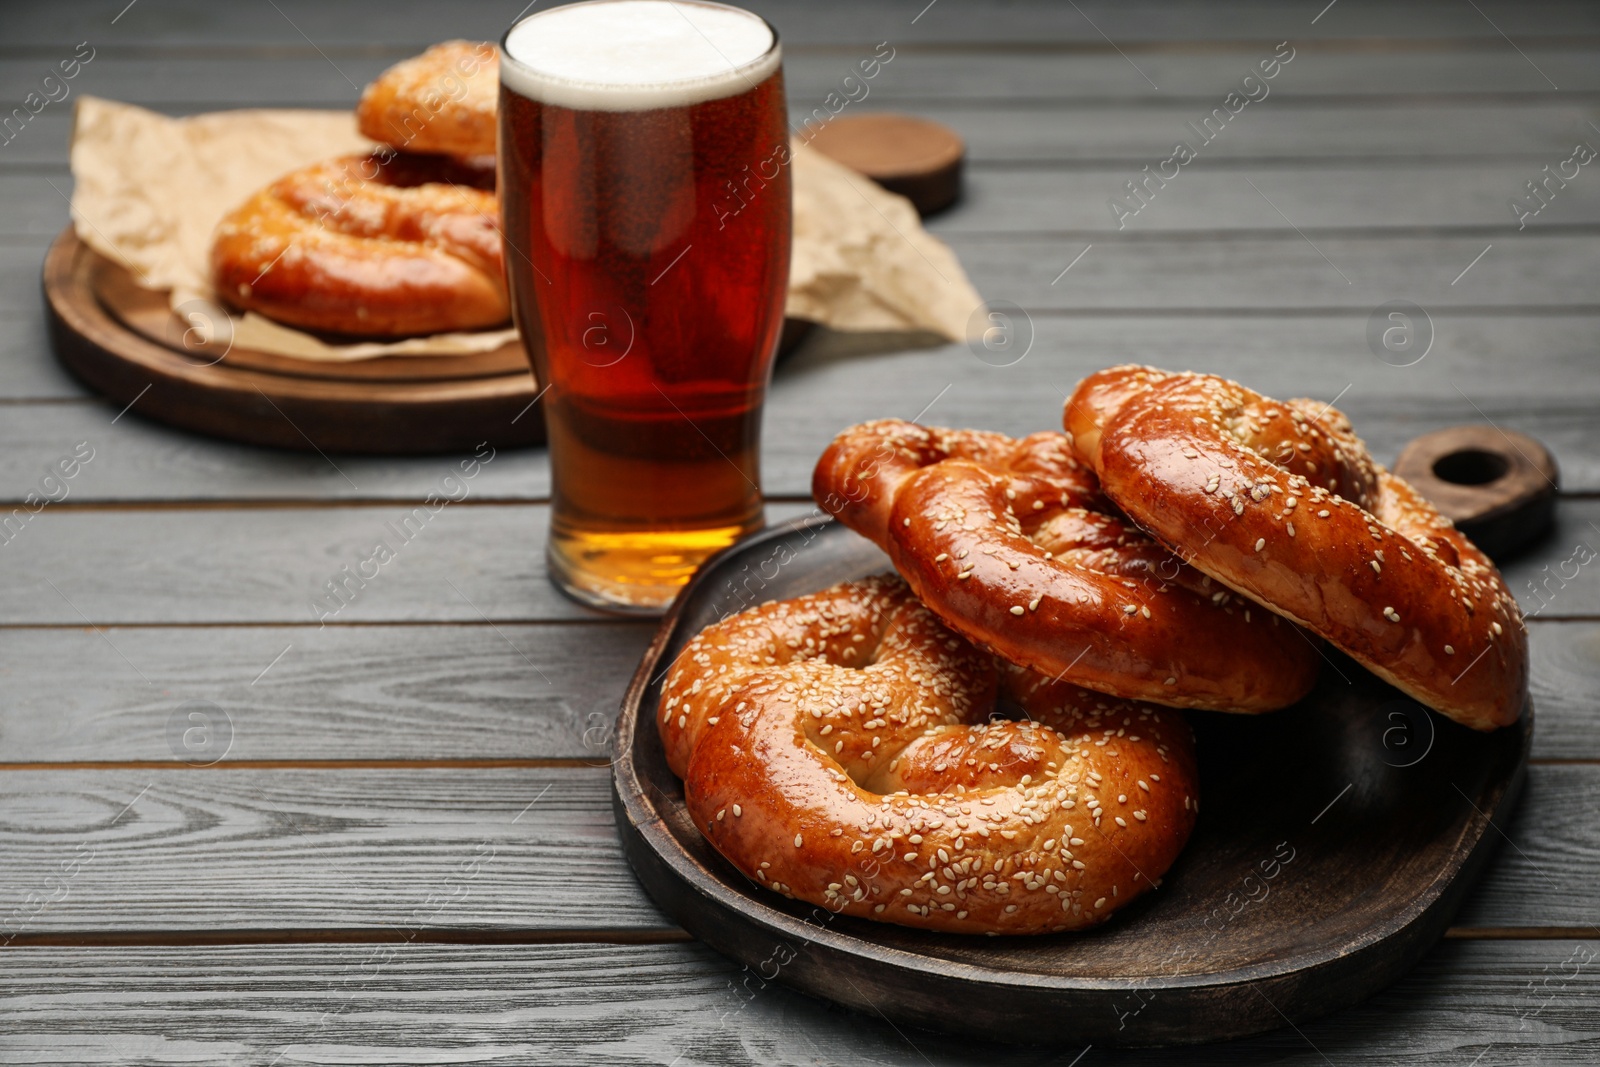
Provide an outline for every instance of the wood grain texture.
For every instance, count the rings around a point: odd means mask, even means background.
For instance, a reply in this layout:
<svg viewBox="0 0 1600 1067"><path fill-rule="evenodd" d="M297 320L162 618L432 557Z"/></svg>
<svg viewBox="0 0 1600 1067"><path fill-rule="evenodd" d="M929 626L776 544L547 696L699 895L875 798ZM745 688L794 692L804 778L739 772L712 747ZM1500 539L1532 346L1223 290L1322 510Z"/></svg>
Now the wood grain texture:
<svg viewBox="0 0 1600 1067"><path fill-rule="evenodd" d="M6 937L26 938L91 930L173 934L223 930L285 930L630 931L667 929L622 859L609 804L609 779L604 768L252 770L188 769L135 771L10 771L0 774L0 848L6 856Z"/></svg>
<svg viewBox="0 0 1600 1067"><path fill-rule="evenodd" d="M1012 1049L915 1030L896 1030L875 1017L841 1011L748 974L700 945L520 945L490 952L457 945L241 945L204 950L166 949L8 949L0 986L1 1030L10 1062L132 1065L179 1061L268 1066L276 1059L347 1064L434 1064L459 1062L796 1067L817 1064L860 1064L872 1067L1064 1067L1081 1053L1083 1067L1155 1067L1174 1063L1173 1054L1070 1046ZM1181 1060L1190 1067L1371 1065L1398 1062L1492 1063L1504 1067L1594 1063L1595 941L1538 942L1445 942L1383 996L1309 1024L1244 1041L1187 1050Z"/></svg>
<svg viewBox="0 0 1600 1067"><path fill-rule="evenodd" d="M543 552L548 512L544 505L446 506L406 543L392 529L416 509L396 504L365 507L99 511L44 508L4 547L8 566L0 571L0 598L9 624L255 623L464 622L519 622L602 618L559 595L545 577ZM1574 559L1599 548L1600 500L1570 497L1560 502L1552 535L1504 568L1508 583L1527 611L1551 618L1600 616L1600 584L1593 566ZM339 606L326 587L371 556L382 538L396 557ZM769 522L815 512L814 506L776 503L768 507Z"/></svg>
<svg viewBox="0 0 1600 1067"><path fill-rule="evenodd" d="M1434 311L1448 310L1469 316L1480 309L1496 315L1595 312L1595 294L1581 276L1600 250L1600 236L1552 229L1503 237L1329 236L1318 239L1314 249L1296 234L1208 235L1141 234L1129 231L1095 238L1092 251L1063 276L1060 271L1091 243L1085 238L1052 235L957 233L944 235L976 288L987 297L1009 299L1034 312L1190 311L1208 314L1269 311L1302 314L1318 308L1366 312L1400 293ZM0 321L36 319L39 310L38 275L46 241L22 236L0 242ZM1329 286L1329 259L1348 275L1352 283Z"/></svg>
<svg viewBox="0 0 1600 1067"><path fill-rule="evenodd" d="M767 486L801 494L815 454L835 430L859 418L912 413L945 388L927 419L1020 431L1047 424L1075 375L1128 357L1219 370L1275 391L1340 399L1382 459L1423 430L1483 419L1534 434L1554 449L1567 487L1599 491L1589 313L1600 185L1573 183L1522 233L1506 205L1600 89L1600 16L1587 4L1340 1L1310 25L1323 5L1014 2L1000 5L788 0L759 7L783 29L793 100L819 99L878 40L898 48L864 105L940 111L978 146L977 199L939 224L984 294L1046 313L1035 350L1016 368L986 368L961 347L889 354L870 339L821 338L782 371L767 422ZM44 244L66 221L68 103L48 108L0 152L0 500L23 492L76 440L101 446L67 507L44 513L0 552L3 616L47 618L62 629L0 629L0 674L10 698L0 721L0 750L125 757L165 746L164 721L182 700L215 700L236 719L235 757L393 759L438 754L563 752L629 651L628 625L516 625L514 617L573 618L536 573L543 513L494 507L452 531L470 507L446 511L344 617L444 619L456 625L308 627L302 585L328 579L363 540L436 481L433 461L339 461L359 491L317 459L225 445L155 427L90 400L49 359L35 288ZM736 969L697 945L427 946L420 933L378 969L367 945L1 950L0 1059L19 1062L321 1062L978 1063L1072 1064L1082 1046L1012 1054L885 1026L770 987L745 1007ZM0 853L21 839L35 861L72 836L92 809L111 840L151 799L105 827L143 785L177 791L154 809L173 831L97 853L126 865L97 884L96 909L159 923L195 918L249 939L253 920L386 908L402 940L440 905L478 907L482 888L529 923L570 922L563 897L528 892L541 857L598 857L589 912L633 889L598 805L536 825L514 879L491 881L505 848L472 880L454 876L446 852L474 845L484 815L512 817L513 783L603 772L546 768L223 770L28 772L51 785L0 805ZM221 7L202 0L138 0L64 0L7 10L0 88L12 103L81 39L100 49L74 89L186 111L255 104L337 105L380 66L447 36L496 36L514 10L495 3L400 0L377 18L315 0ZM1185 1053L1186 1064L1593 1063L1594 964L1574 965L1591 940L1445 942L1388 994L1296 1032ZM1596 797L1588 766L1537 765L1492 879L1457 921L1547 937L1551 927L1592 923L1600 845L1589 837ZM1580 542L1600 548L1600 512L1567 499L1555 535L1511 575L1532 612L1537 757L1594 760L1598 624L1551 619L1600 613L1592 564L1556 576ZM1255 58L1286 38L1300 51L1272 91L1116 237L1105 199L1172 140L1167 124L1208 112ZM1368 311L1394 297L1450 311L1429 359L1402 372L1375 363L1362 338ZM37 576L115 617L258 618L297 625L113 630L107 635L156 682L147 684ZM542 452L502 453L474 484L474 500L541 500L548 490ZM344 497L376 505L333 509L73 513L86 502L328 500ZM450 591L445 576L485 607L552 686ZM0 861L0 916L36 891ZM1243 180L1251 178L1352 282L1347 285ZM1168 1053L1115 1057L1096 1047L1079 1065L1172 1063ZM296 646L252 688L248 681L291 640ZM1054 287L1049 283L1092 240L1097 247ZM1449 283L1491 241L1495 246L1457 285Z"/></svg>
<svg viewBox="0 0 1600 1067"><path fill-rule="evenodd" d="M1184 104L1206 114L1272 47L1235 46L1209 53L1176 49L1145 52L1136 63L1161 89L1152 89L1111 48L1075 51L1067 63L1058 55L1018 49L925 50L899 46L889 64L868 84L866 97L851 83L852 109L890 102L918 107L986 108L1001 100L1016 107L1094 105L1115 113L1134 103L1164 108ZM1394 48L1369 52L1301 50L1269 88L1271 104L1393 108L1436 104L1446 114L1459 103L1552 103L1600 92L1596 49L1558 46L1539 49L1536 62L1561 88L1555 91L1512 49L1451 50ZM109 45L74 79L72 92L107 97L176 114L238 106L344 107L357 95L340 71L360 87L394 61L413 53L404 44L371 44L345 50L334 67L301 40L264 51L234 42L190 51L168 48L159 57L135 47ZM784 62L787 96L803 112L842 90L841 79L872 51L872 45L822 49L786 41ZM0 155L0 166L65 161L68 121L47 108ZM6 99L22 99L38 79L37 65L21 59L0 70L0 91ZM1455 148L1504 153L1506 147L1457 144Z"/></svg>
<svg viewBox="0 0 1600 1067"><path fill-rule="evenodd" d="M180 1060L267 1067L275 1061L357 1064L530 1063L785 1067L851 1063L875 1067L1067 1067L1084 1045L1009 1050L920 1031L897 1031L875 1017L844 1012L767 983L698 945L455 946L414 943L394 946L314 945L183 948L9 948L0 982L0 1010L9 1020L2 1054L16 1063L151 1064ZM1316 1067L1421 1062L1527 1067L1592 1063L1600 1048L1592 1020L1598 981L1593 941L1444 942L1410 974L1369 1002L1321 1020L1252 1040L1184 1051L1186 1067ZM1093 1049L1078 1062L1084 1067L1155 1067L1176 1062L1171 1052Z"/></svg>
<svg viewBox="0 0 1600 1067"><path fill-rule="evenodd" d="M105 635L155 684L149 686L90 629L0 629L0 677L11 695L0 728L0 764L89 761L274 761L570 759L606 763L613 720L629 675L654 628L647 623L605 621L590 625L345 626L114 629ZM228 720L228 750L189 751L168 729L190 701L205 702Z"/></svg>
<svg viewBox="0 0 1600 1067"><path fill-rule="evenodd" d="M172 936L210 931L377 931L410 921L432 930L531 936L574 930L662 930L672 927L648 901L623 858L611 809L609 771L602 767L250 769L188 768L171 761L168 769L7 771L0 774L0 849L7 858L0 903L21 925L6 930L31 937L87 932ZM1600 799L1600 766L1531 765L1522 801L1486 871L1455 919L1458 926L1492 928L1591 928L1600 922L1600 900L1592 890L1600 833L1591 815ZM461 864L492 853L492 860L466 878ZM416 911L448 889L450 906ZM67 876L61 864L92 855ZM1254 870L1254 858L1241 863L1240 878Z"/></svg>
<svg viewBox="0 0 1600 1067"><path fill-rule="evenodd" d="M1232 84L1217 87L1212 98L1197 94L1174 101L1163 95L1150 100L991 101L928 100L889 90L907 66L927 58L912 52L899 54L869 82L862 82L848 55L788 57L785 66L790 120L797 125L838 112L841 120L881 109L909 110L954 128L966 141L970 161L988 166L1010 163L1118 164L1136 171L1167 157L1180 138L1197 147L1209 166L1354 160L1383 165L1423 159L1532 162L1532 170L1569 155L1575 143L1585 139L1587 109L1576 100L1536 98L1509 102L1471 98L1422 102L1388 101L1382 109L1335 100L1280 97L1273 91L1295 81L1299 59L1269 84L1269 95L1248 106L1204 148L1185 124L1200 124L1268 50L1231 58ZM107 61L86 67L76 90L182 115L252 105L342 110L352 106L358 94L321 58L254 62L257 72L228 59ZM17 154L0 153L0 166L64 164L68 128L61 117L44 112L16 136ZM360 85L387 66L387 58L359 58L339 64ZM17 83L14 97L21 98L31 87L22 77L0 78ZM841 105L846 87L859 104Z"/></svg>
<svg viewBox="0 0 1600 1067"><path fill-rule="evenodd" d="M854 43L892 38L910 43L1057 42L1110 53L1107 36L1122 46L1252 42L1353 40L1372 49L1382 45L1371 38L1492 45L1496 52L1505 48L1499 32L1472 9L1435 0L1396 8L1376 0L1344 0L1337 20L1330 15L1311 23L1317 13L1260 0L1237 0L1204 6L1094 3L1080 5L1082 13L1046 0L1029 0L990 7L951 5L919 17L920 6L881 0L860 4L847 0L753 0L748 6L780 27L786 44ZM386 6L382 20L357 19L315 0L295 0L218 18L204 0L146 0L151 10L119 19L113 31L101 6L86 0L73 0L19 13L9 39L12 47L76 43L87 36L120 44L204 45L217 42L303 47L308 39L324 49L402 43L415 49L451 37L497 39L516 10L494 3L461 3L442 9L421 0L406 0ZM1519 6L1515 29L1525 48L1570 46L1573 35L1600 35L1600 18L1590 7L1568 0ZM1128 86L1145 84L1130 69L1121 75Z"/></svg>
<svg viewBox="0 0 1600 1067"><path fill-rule="evenodd" d="M655 628L649 623L605 622L582 626L536 625L375 626L301 627L111 628L106 636L157 685L153 691L91 629L0 628L0 677L9 692L8 714L0 722L0 764L89 761L171 761L175 756L166 723L188 701L210 701L227 713L234 729L226 760L582 759L605 762L617 706L629 676ZM1531 629L1533 695L1539 714L1533 759L1600 760L1600 714L1592 695L1600 685L1600 622L1535 622Z"/></svg>
<svg viewBox="0 0 1600 1067"><path fill-rule="evenodd" d="M1436 164L1380 165L1333 160L1312 168L1264 164L1243 169L1206 167L1203 153L1134 217L1124 220L1124 230L1142 234L1229 231L1293 233L1294 226L1315 238L1335 229L1423 232L1455 228L1508 236L1517 231L1518 217L1509 210L1507 201L1523 192L1524 183L1543 174L1533 161L1485 162L1461 161L1444 168ZM1107 205L1140 170L1135 165L974 169L961 209L930 220L928 228L937 234L982 232L1107 234L1118 232L1118 218ZM69 178L63 174L0 172L0 201L8 206L0 230L6 236L52 235L68 222ZM1530 230L1600 224L1600 184L1574 181L1526 226ZM1166 136L1151 146L1146 161L1154 166L1172 152ZM1546 161L1553 167L1568 155L1562 152ZM1331 285L1345 283L1330 270Z"/></svg>
<svg viewBox="0 0 1600 1067"><path fill-rule="evenodd" d="M1403 297L1414 287L1396 286L1359 311L1283 316L1198 313L1036 316L1016 320L1019 340L1031 330L1034 346L1018 364L989 366L965 346L886 351L883 337L819 332L779 367L768 403L763 434L763 482L771 495L807 496L814 461L836 433L855 422L892 415L909 419L927 405L926 422L1023 434L1060 425L1061 403L1081 376L1118 362L1152 362L1238 378L1270 396L1336 398L1375 453L1388 462L1415 435L1445 426L1487 421L1539 437L1557 455L1565 488L1590 492L1600 489L1600 441L1591 430L1600 382L1589 370L1600 315L1479 315L1460 311L1433 313L1434 350L1415 367L1393 368L1373 357L1366 340L1369 312L1379 301ZM112 426L117 409L102 403L5 406L0 415L0 500L19 500L35 486L43 467L83 440L97 448L96 458L71 487L78 500L421 499L451 465L447 458L405 459L337 458L338 471L320 457L232 445L168 429L140 419L138 405ZM502 451L472 486L481 499L538 500L548 496L548 477L542 451ZM1038 253L1028 268L1045 283L1077 254ZM1537 349L1541 373L1528 374L1505 353ZM1132 286L1132 276L1119 273L1091 284L1110 289L1118 276ZM1067 278L1092 268L1097 245Z"/></svg>
<svg viewBox="0 0 1600 1067"><path fill-rule="evenodd" d="M355 622L579 621L612 618L564 598L546 579L544 554L549 512L545 505L445 506L430 517L428 506L398 503L373 507L320 509L285 508L108 512L43 508L4 548L8 565L0 575L0 596L7 607L0 621L14 623L111 624L126 622L341 624ZM356 571L382 541L394 556L366 581ZM766 510L771 523L814 511L814 506L775 503ZM328 582L348 583L342 601L328 592Z"/></svg>
<svg viewBox="0 0 1600 1067"><path fill-rule="evenodd" d="M1132 219L1123 219L1123 229L1140 233L1301 230L1315 238L1335 229L1407 230L1413 232L1457 228L1515 231L1519 221L1507 205L1540 170L1525 163L1456 163L1449 166L1375 166L1334 161L1311 169L1265 165L1243 169L1207 168L1197 159ZM962 210L929 222L933 233L1068 231L1095 234L1118 232L1118 217L1107 205L1139 171L1133 167L998 169L974 174ZM1527 225L1527 229L1594 224L1600 217L1600 182L1581 187L1573 182ZM1170 154L1169 145L1147 161L1153 166ZM1330 270L1330 285L1346 283Z"/></svg>

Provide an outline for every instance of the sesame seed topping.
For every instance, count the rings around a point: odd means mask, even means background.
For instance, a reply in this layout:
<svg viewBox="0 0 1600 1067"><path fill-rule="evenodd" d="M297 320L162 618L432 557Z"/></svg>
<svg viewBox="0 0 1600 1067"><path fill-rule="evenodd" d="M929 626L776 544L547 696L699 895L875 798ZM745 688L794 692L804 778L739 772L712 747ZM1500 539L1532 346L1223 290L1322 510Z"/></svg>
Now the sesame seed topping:
<svg viewBox="0 0 1600 1067"><path fill-rule="evenodd" d="M1264 547L1266 543L1265 538L1259 538L1255 544L1255 551L1260 552Z"/></svg>
<svg viewBox="0 0 1600 1067"><path fill-rule="evenodd" d="M1447 644L1444 646L1444 650L1447 655L1454 655L1455 651L1452 645Z"/></svg>
<svg viewBox="0 0 1600 1067"><path fill-rule="evenodd" d="M739 817L742 816L742 807L738 804L733 804L732 810L735 817Z"/></svg>
<svg viewBox="0 0 1600 1067"><path fill-rule="evenodd" d="M1026 611L1025 607L1019 605L1010 607L1010 613L1017 616L1023 615Z"/></svg>
<svg viewBox="0 0 1600 1067"><path fill-rule="evenodd" d="M1125 614L1132 615L1136 613L1139 608L1135 605L1129 604L1123 607Z"/></svg>

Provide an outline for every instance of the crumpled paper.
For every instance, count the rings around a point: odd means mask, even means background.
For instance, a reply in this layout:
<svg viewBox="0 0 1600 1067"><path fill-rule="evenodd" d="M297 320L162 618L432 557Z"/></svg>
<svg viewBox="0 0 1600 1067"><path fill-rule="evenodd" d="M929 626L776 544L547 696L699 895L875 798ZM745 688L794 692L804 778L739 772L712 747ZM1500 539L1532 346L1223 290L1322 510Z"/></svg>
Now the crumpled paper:
<svg viewBox="0 0 1600 1067"><path fill-rule="evenodd" d="M72 216L77 236L96 251L127 268L143 288L168 291L172 308L214 301L208 266L213 229L225 214L279 175L327 158L369 150L373 144L358 133L352 112L272 109L239 110L173 118L131 105L85 96L78 100L71 153L73 179ZM949 248L924 230L911 203L797 142L793 147L794 235L786 314L842 331L934 333L955 341L965 338L969 316L981 301ZM449 333L401 340L334 345L250 311L231 314L233 346L315 361L347 361L394 355L447 355L492 351L516 336L514 329Z"/></svg>

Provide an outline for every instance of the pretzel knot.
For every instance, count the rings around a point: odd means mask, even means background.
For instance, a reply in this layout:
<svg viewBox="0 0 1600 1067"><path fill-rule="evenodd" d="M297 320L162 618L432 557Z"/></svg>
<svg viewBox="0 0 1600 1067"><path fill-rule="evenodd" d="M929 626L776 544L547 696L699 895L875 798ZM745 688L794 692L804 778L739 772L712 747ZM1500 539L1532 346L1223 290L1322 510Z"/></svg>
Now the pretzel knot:
<svg viewBox="0 0 1600 1067"><path fill-rule="evenodd" d="M842 913L941 931L1028 934L1090 927L1156 884L1185 844L1199 810L1192 734L1178 712L1102 696L998 662L950 632L894 577L877 577L750 609L702 631L680 653L663 691L658 720L670 765L684 780L689 811L714 846L743 873L776 891ZM1027 720L993 719L1001 700L1012 701Z"/></svg>
<svg viewBox="0 0 1600 1067"><path fill-rule="evenodd" d="M1101 692L1177 706L1253 713L1281 708L1303 697L1314 683L1320 660L1313 639L1188 567L1137 529L1101 494L1094 473L1074 457L1067 435L1042 432L1019 440L992 433L927 428L896 419L850 427L836 438L815 467L812 490L821 506L886 550L901 575L945 624L1005 659Z"/></svg>
<svg viewBox="0 0 1600 1067"><path fill-rule="evenodd" d="M224 218L215 232L211 255L214 286L229 303L302 328L371 336L398 336L494 326L509 319L494 193L465 183L490 181L490 171L442 158L369 155L341 157L284 174Z"/></svg>
<svg viewBox="0 0 1600 1067"><path fill-rule="evenodd" d="M1216 376L1123 366L1085 378L1067 404L1066 422L1080 456L1098 472L1105 493L1142 527L1179 551L1197 570L1319 634L1404 693L1470 727L1484 731L1515 722L1525 701L1528 668L1526 631L1512 595L1491 561L1406 483L1375 462L1341 413L1309 399L1280 403Z"/></svg>

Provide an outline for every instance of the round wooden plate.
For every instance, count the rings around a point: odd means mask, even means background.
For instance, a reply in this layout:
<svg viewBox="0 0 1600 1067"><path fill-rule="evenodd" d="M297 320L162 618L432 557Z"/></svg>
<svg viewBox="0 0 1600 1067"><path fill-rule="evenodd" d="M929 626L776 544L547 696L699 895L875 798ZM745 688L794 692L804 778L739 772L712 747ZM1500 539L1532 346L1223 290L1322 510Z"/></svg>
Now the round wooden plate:
<svg viewBox="0 0 1600 1067"><path fill-rule="evenodd" d="M176 426L224 438L291 449L346 453L433 453L469 450L487 438L499 448L543 442L543 414L533 402L538 392L520 345L514 342L488 353L450 357L389 357L346 363L315 363L203 340L168 308L166 294L137 287L127 270L94 252L68 227L53 243L44 264L42 281L56 356L78 378L119 405L131 404L135 413Z"/></svg>
<svg viewBox="0 0 1600 1067"><path fill-rule="evenodd" d="M693 935L744 965L738 995L751 998L773 980L894 1022L1022 1043L1069 1041L1109 1045L1184 1044L1241 1037L1327 1013L1366 997L1404 973L1441 936L1470 884L1489 859L1522 780L1533 727L1531 701L1518 725L1490 734L1476 733L1429 712L1334 651L1313 694L1295 707L1257 718L1191 712L1199 743L1203 803L1196 833L1161 887L1092 932L1028 938L987 938L936 934L845 917L775 895L744 878L709 846L687 815L680 783L667 767L654 723L661 677L686 640L706 625L754 603L816 591L835 582L889 569L878 548L831 520L813 517L760 533L708 561L675 602L631 683L619 719L614 767L615 804L625 852L656 904Z"/></svg>

